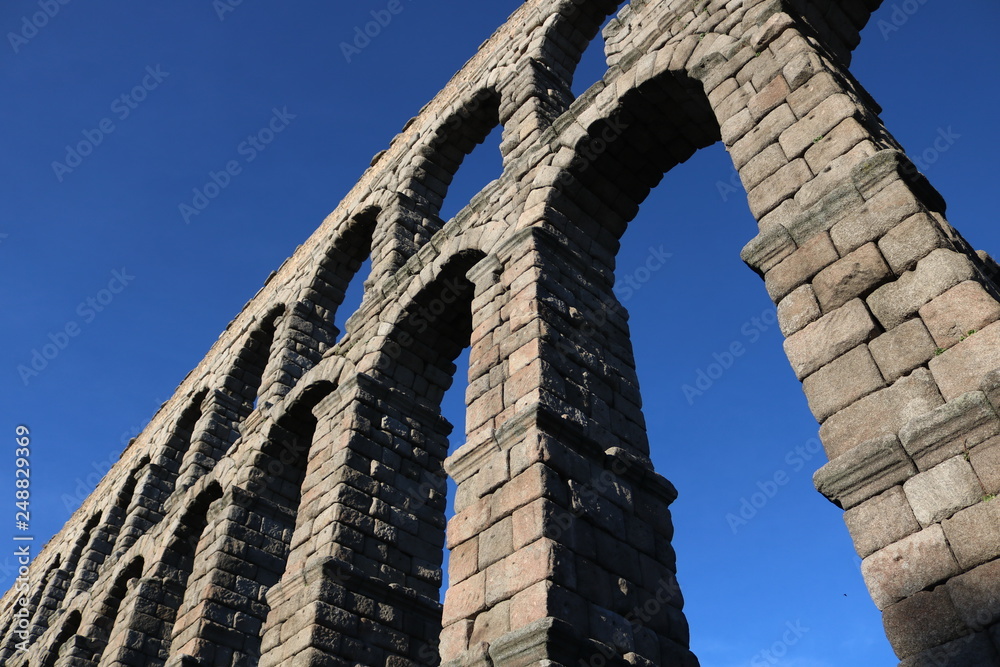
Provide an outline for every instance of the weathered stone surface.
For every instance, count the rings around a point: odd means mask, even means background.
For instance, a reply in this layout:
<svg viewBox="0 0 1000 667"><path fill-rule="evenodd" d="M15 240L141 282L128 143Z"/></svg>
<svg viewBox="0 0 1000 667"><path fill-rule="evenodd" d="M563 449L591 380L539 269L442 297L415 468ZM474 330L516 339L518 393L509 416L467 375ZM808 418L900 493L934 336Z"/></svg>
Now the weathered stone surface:
<svg viewBox="0 0 1000 667"><path fill-rule="evenodd" d="M982 381L979 388L984 392L988 399L995 408L1000 412L1000 369L988 373Z"/></svg>
<svg viewBox="0 0 1000 667"><path fill-rule="evenodd" d="M784 259L794 252L797 246L786 229L778 224L762 230L759 234L746 245L741 252L741 257L747 265L762 276L776 266Z"/></svg>
<svg viewBox="0 0 1000 667"><path fill-rule="evenodd" d="M917 521L908 503L902 486L894 486L887 491L864 502L845 512L844 519L859 556L863 558L920 530L921 526Z"/></svg>
<svg viewBox="0 0 1000 667"><path fill-rule="evenodd" d="M968 258L961 254L945 249L938 249L919 261L915 269L900 276L897 281L881 286L867 298L867 302L874 315L887 330L897 326L917 312L920 307L959 283L969 279L974 275L974 268Z"/></svg>
<svg viewBox="0 0 1000 667"><path fill-rule="evenodd" d="M444 627L439 638L439 650L443 655L454 656L464 653L469 647L470 638L474 627L474 622L470 620L463 620Z"/></svg>
<svg viewBox="0 0 1000 667"><path fill-rule="evenodd" d="M476 617L474 628L470 640L470 645L484 645L488 647L489 642L494 640L509 632L509 602L500 602L489 611ZM488 655L488 648L483 653Z"/></svg>
<svg viewBox="0 0 1000 667"><path fill-rule="evenodd" d="M831 237L836 248L842 254L847 254L868 243L879 239L907 218L921 210L919 201L903 181L897 181L867 201L855 215L845 217L830 229Z"/></svg>
<svg viewBox="0 0 1000 667"><path fill-rule="evenodd" d="M790 158L795 158L805 153L806 149L812 146L842 121L858 112L858 107L847 95L835 94L823 101L803 118L781 133L779 142L786 155Z"/></svg>
<svg viewBox="0 0 1000 667"><path fill-rule="evenodd" d="M856 299L822 317L787 339L784 343L784 348L797 377L801 379L813 373L835 359L869 340L880 331L861 299Z"/></svg>
<svg viewBox="0 0 1000 667"><path fill-rule="evenodd" d="M812 285L823 312L830 312L857 297L864 297L878 286L892 277L892 273L875 244L870 243L854 251L820 272L814 277Z"/></svg>
<svg viewBox="0 0 1000 667"><path fill-rule="evenodd" d="M578 621L581 625L572 624L553 616L542 616L531 622L526 622L511 615L511 625L516 629L487 646L489 656L472 663L480 665L485 664L501 664L520 665L543 664L558 655L577 655L579 648L579 640L574 632L573 627L583 627L587 617L577 618L576 613L571 617L573 621ZM553 612L560 611L572 603L574 596L570 593L557 587L539 585L537 588L540 592L537 597L545 606L552 605Z"/></svg>
<svg viewBox="0 0 1000 667"><path fill-rule="evenodd" d="M939 522L980 501L983 495L983 490L969 462L962 456L955 456L907 480L903 486L906 497L915 517L923 527Z"/></svg>
<svg viewBox="0 0 1000 667"><path fill-rule="evenodd" d="M765 286L772 299L777 302L827 266L836 261L839 257L827 234L817 234L807 241L767 273L765 277Z"/></svg>
<svg viewBox="0 0 1000 667"><path fill-rule="evenodd" d="M947 587L955 607L967 626L978 630L988 627L1000 620L1000 560L993 560L950 580Z"/></svg>
<svg viewBox="0 0 1000 667"><path fill-rule="evenodd" d="M964 452L1000 432L1000 421L995 411L982 392L969 392L923 415L911 419L900 431L900 438L906 450L916 463L920 470L926 470L951 457Z"/></svg>
<svg viewBox="0 0 1000 667"><path fill-rule="evenodd" d="M796 116L802 117L825 100L842 89L830 72L824 69L815 54L804 53L787 64L783 70L783 74L793 91L788 98L788 102Z"/></svg>
<svg viewBox="0 0 1000 667"><path fill-rule="evenodd" d="M783 224L797 243L802 244L819 233L826 232L844 218L854 214L864 205L864 201L856 189L849 183L844 183L827 192L820 200L803 212L799 203L793 200L785 202L764 220L771 218L778 214L782 214Z"/></svg>
<svg viewBox="0 0 1000 667"><path fill-rule="evenodd" d="M909 420L926 413L944 403L929 372L925 369L918 369L910 375L899 379L892 386L869 395L827 419L820 428L820 436L828 456L832 460L862 442L883 435L897 433Z"/></svg>
<svg viewBox="0 0 1000 667"><path fill-rule="evenodd" d="M974 447L970 455L970 461L984 489L985 493L995 495L1000 494L1000 438L994 437Z"/></svg>
<svg viewBox="0 0 1000 667"><path fill-rule="evenodd" d="M454 622L467 618L472 618L478 613L486 608L485 596L486 590L486 572L479 573L449 588L446 594L445 606L447 610L442 620L443 626L447 626Z"/></svg>
<svg viewBox="0 0 1000 667"><path fill-rule="evenodd" d="M885 386L885 382L866 345L859 345L803 380L803 388L811 410L818 421L822 423L827 418L858 400Z"/></svg>
<svg viewBox="0 0 1000 667"><path fill-rule="evenodd" d="M519 550L505 559L492 565L486 570L485 593L486 604L491 607L500 601L505 600L541 581L550 581L571 590L576 588L576 578L571 551L550 540L543 538Z"/></svg>
<svg viewBox="0 0 1000 667"><path fill-rule="evenodd" d="M777 12L765 17L765 13L771 13L766 9L755 17L760 26L752 31L748 37L749 45L754 51L759 52L769 45L785 31L795 25L794 19L785 12Z"/></svg>
<svg viewBox="0 0 1000 667"><path fill-rule="evenodd" d="M943 523L943 528L962 569L969 569L987 561L1000 557L1000 501L993 499L983 501L958 513Z"/></svg>
<svg viewBox="0 0 1000 667"><path fill-rule="evenodd" d="M867 557L862 563L862 572L876 606L883 610L890 605L951 577L961 571L947 543L941 526L936 524L887 547Z"/></svg>
<svg viewBox="0 0 1000 667"><path fill-rule="evenodd" d="M450 580L454 583L463 581L473 575L479 570L478 563L479 559L478 544L478 538L473 538L462 543L451 550L450 558L449 573Z"/></svg>
<svg viewBox="0 0 1000 667"><path fill-rule="evenodd" d="M513 521L512 517L508 517L482 531L477 538L478 546L478 570L485 570L492 564L505 558L514 551L513 542Z"/></svg>
<svg viewBox="0 0 1000 667"><path fill-rule="evenodd" d="M773 144L751 160L740 171L741 180L746 191L750 192L788 163L788 161L779 145Z"/></svg>
<svg viewBox="0 0 1000 667"><path fill-rule="evenodd" d="M983 289L982 285L974 281L966 281L957 285L919 309L920 316L940 348L949 348L1000 318L1000 304Z"/></svg>
<svg viewBox="0 0 1000 667"><path fill-rule="evenodd" d="M851 177L859 192L867 199L872 199L874 194L894 186L902 179L924 205L932 211L943 213L945 208L944 201L941 196L918 170L905 153L895 149L885 149L856 167Z"/></svg>
<svg viewBox="0 0 1000 667"><path fill-rule="evenodd" d="M874 154L877 150L874 144L869 140L861 143L854 147L847 153L832 160L796 192L794 199L804 209L808 209L830 193L837 190L849 181L849 175L854 167L860 162Z"/></svg>
<svg viewBox="0 0 1000 667"><path fill-rule="evenodd" d="M803 285L781 300L777 308L777 314L780 330L787 337L792 335L821 316L820 308L810 285Z"/></svg>
<svg viewBox="0 0 1000 667"><path fill-rule="evenodd" d="M748 202L752 213L757 217L761 217L773 210L783 201L793 196L813 176L804 159L798 159L780 168L781 169L765 179L748 193Z"/></svg>
<svg viewBox="0 0 1000 667"><path fill-rule="evenodd" d="M817 173L833 160L847 152L869 137L868 131L853 117L844 120L835 128L827 133L805 152L805 158L811 169Z"/></svg>
<svg viewBox="0 0 1000 667"><path fill-rule="evenodd" d="M918 471L908 457L895 436L884 436L860 444L841 456L829 462L816 472L813 479L817 490L829 499L845 509L850 509L875 496L904 482Z"/></svg>
<svg viewBox="0 0 1000 667"><path fill-rule="evenodd" d="M970 634L938 647L934 648L902 661L898 667L957 667L988 666L995 665L1000 658L989 637L986 633L982 633Z"/></svg>
<svg viewBox="0 0 1000 667"><path fill-rule="evenodd" d="M970 336L931 361L930 368L944 396L948 400L963 393L977 389L990 373L1000 367L1000 322L996 322Z"/></svg>
<svg viewBox="0 0 1000 667"><path fill-rule="evenodd" d="M935 344L921 319L915 318L900 325L869 342L869 349L887 382L892 382L927 362L934 357L936 348Z"/></svg>
<svg viewBox="0 0 1000 667"><path fill-rule="evenodd" d="M782 103L790 92L788 84L783 76L777 76L767 86L749 100L747 104L747 108L754 119L757 120L761 119ZM774 146L780 150L780 146Z"/></svg>
<svg viewBox="0 0 1000 667"><path fill-rule="evenodd" d="M733 144L730 149L730 154L737 169L741 169L745 165L755 156L761 153L765 148L773 143L780 132L789 127L796 121L795 115L787 104L782 104L767 115L740 139Z"/></svg>
<svg viewBox="0 0 1000 667"><path fill-rule="evenodd" d="M879 248L892 270L898 275L913 269L918 261L934 250L945 245L945 239L938 225L930 215L919 213L905 220L897 226L886 233L878 243Z"/></svg>
<svg viewBox="0 0 1000 667"><path fill-rule="evenodd" d="M956 610L946 586L940 586L930 591L921 591L907 598L889 606L883 612L883 621L887 635L897 656L903 659L948 642L968 633L968 628Z"/></svg>

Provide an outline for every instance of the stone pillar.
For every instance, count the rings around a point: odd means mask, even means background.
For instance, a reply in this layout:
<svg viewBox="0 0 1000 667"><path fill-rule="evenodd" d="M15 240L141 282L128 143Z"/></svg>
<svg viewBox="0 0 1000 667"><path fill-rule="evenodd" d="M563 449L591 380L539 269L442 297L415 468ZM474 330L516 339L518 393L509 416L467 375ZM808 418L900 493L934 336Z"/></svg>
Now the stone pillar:
<svg viewBox="0 0 1000 667"><path fill-rule="evenodd" d="M183 585L171 579L159 577L146 577L130 581L99 663L108 667L138 667L163 665L176 612L181 603L184 594Z"/></svg>
<svg viewBox="0 0 1000 667"><path fill-rule="evenodd" d="M313 409L319 420L302 489L302 500L284 576L266 595L271 611L265 624L260 665L326 665L335 657L361 664L436 664L440 614L438 599L443 552L444 498L440 465L447 451L448 424L437 413L366 375L358 375L339 387Z"/></svg>
<svg viewBox="0 0 1000 667"><path fill-rule="evenodd" d="M747 190L751 210L760 223L761 234L745 247L742 258L761 275L777 309L787 354L817 420L829 461L815 476L817 488L841 508L861 558L863 574L902 665L999 665L1000 609L995 603L1000 562L1000 506L991 500L1000 488L1000 427L997 372L1000 362L1000 305L988 265L946 221L944 202L880 124L878 107L842 66L842 49L821 50L803 19L779 11L779 2L748 11L741 41L719 40L725 46L694 67L716 112L725 143Z"/></svg>
<svg viewBox="0 0 1000 667"><path fill-rule="evenodd" d="M207 396L203 405L204 413L198 424L189 449L185 452L180 464L175 490L174 497L179 497L183 491L189 488L216 465L238 438L238 425L247 417L249 405L222 390L214 390Z"/></svg>
<svg viewBox="0 0 1000 667"><path fill-rule="evenodd" d="M203 541L204 552L197 554L185 597L173 628L168 665L183 664L185 660L196 660L199 664L224 665L258 664L264 623L270 610L264 596L280 579L285 569L301 496L301 488L315 427L315 419L298 409L274 423L262 412L256 412L245 425L258 436L242 442L229 463L238 476L219 501L221 511L210 516Z"/></svg>
<svg viewBox="0 0 1000 667"><path fill-rule="evenodd" d="M173 487L166 482L170 479L170 473L167 469L155 462L149 461L135 473L137 480L134 493L126 508L124 521L118 533L114 547L113 558L121 557L152 527L159 523L163 517L163 507Z"/></svg>
<svg viewBox="0 0 1000 667"><path fill-rule="evenodd" d="M185 600L191 602L182 607L174 624L168 665L180 665L193 658L199 664L219 666L253 664L259 659L261 630L268 611L263 595L280 577L287 551L287 539L294 524L294 513L287 508L234 485L221 501L225 508L207 529L213 535L224 538L213 540L211 550L200 557L190 580Z"/></svg>
<svg viewBox="0 0 1000 667"><path fill-rule="evenodd" d="M521 231L498 252L500 270L469 274L477 282L468 401L468 442L448 459L447 470L458 484L455 516L448 525L449 587L444 607L441 658L448 665L620 664L697 665L688 647L688 633L676 580L669 505L677 495L670 483L653 472L641 423L626 421L635 414L603 387L635 374L632 368L609 368L616 346L603 344L615 337L610 316L600 323L575 320L568 303L591 303L593 298L572 299L591 289L600 292L606 303L616 304L607 281L587 269L587 263L555 234L540 227ZM591 324L591 342L569 344L574 330ZM619 386L623 398L631 392Z"/></svg>

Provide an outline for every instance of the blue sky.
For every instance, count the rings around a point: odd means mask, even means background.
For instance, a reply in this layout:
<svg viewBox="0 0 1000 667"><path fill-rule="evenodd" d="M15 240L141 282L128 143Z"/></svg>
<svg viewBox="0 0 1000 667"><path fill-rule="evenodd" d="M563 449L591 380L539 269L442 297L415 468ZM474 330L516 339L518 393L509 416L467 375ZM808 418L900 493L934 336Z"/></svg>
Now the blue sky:
<svg viewBox="0 0 1000 667"><path fill-rule="evenodd" d="M386 0L360 0L345 8L316 0L298 2L179 0L169 3L67 1L38 31L24 30L23 18L40 11L38 0L11 0L0 9L3 118L0 128L0 261L4 342L0 347L4 421L12 450L0 457L0 476L11 490L14 428L25 423L33 431L33 533L42 541L58 530L105 471L268 276L336 205L378 152L520 3L401 0L402 9L372 42L347 60L342 47ZM705 666L881 667L894 662L838 510L812 489L811 473L826 460L813 450L817 427L785 358L764 285L738 258L756 229L723 148L716 144L666 176L624 236L618 271L642 283L627 300L655 464L678 488L675 543L694 649ZM943 0L888 2L874 17L856 54L854 73L882 105L887 126L915 157L923 155L943 133L951 138L945 151L924 154L922 169L949 202L949 218L976 247L1000 253L995 211L998 84L1000 8L994 0L965 0L960 12ZM444 207L451 214L500 171L496 133L467 159ZM736 342L744 350L701 396L682 391ZM603 74L597 48L586 53L573 89L580 92ZM52 341L65 344L37 375L22 376L17 369ZM217 197L197 203L195 192L231 163L237 165ZM744 526L728 522L755 493L773 492ZM461 429L461 381L447 397L447 415ZM12 582L10 551L0 546L0 589ZM671 255L654 273L642 270L651 255ZM247 141L267 127L276 131L270 143ZM94 143L87 155L72 156L66 146ZM181 204L204 209L185 216Z"/></svg>

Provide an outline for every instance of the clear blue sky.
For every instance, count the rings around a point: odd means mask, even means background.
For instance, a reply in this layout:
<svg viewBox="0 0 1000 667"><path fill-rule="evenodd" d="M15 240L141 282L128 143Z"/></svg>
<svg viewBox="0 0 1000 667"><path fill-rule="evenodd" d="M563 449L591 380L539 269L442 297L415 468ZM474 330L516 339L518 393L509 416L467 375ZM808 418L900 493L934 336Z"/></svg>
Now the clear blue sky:
<svg viewBox="0 0 1000 667"><path fill-rule="evenodd" d="M0 269L3 273L3 422L11 449L0 456L0 483L11 489L14 426L27 423L33 434L33 529L40 541L57 531L126 443L146 422L270 273L307 237L408 119L434 94L519 3L402 0L403 11L349 64L340 46L387 1L363 0L354 3L245 1L220 17L211 0L77 2L65 3L37 34L0 45L4 122L0 124ZM882 667L894 663L838 510L812 489L811 474L825 459L799 457L818 430L785 357L762 282L739 261L739 249L756 233L743 196L728 189L733 169L718 144L666 176L625 235L618 275L635 274L655 247L672 255L627 302L655 464L681 491L674 509L679 565L694 649L706 667L781 665L788 667ZM950 203L949 218L976 247L1000 253L995 204L996 170L1000 8L994 0L966 0L959 9L944 0L901 1L884 5L864 34L853 71L882 105L889 128L915 156L932 147L940 131L958 136L924 171ZM453 213L499 171L496 135L463 166L445 209ZM688 401L681 389L737 341L747 349L705 394ZM184 219L178 207L233 159L240 171L200 214ZM751 521L734 531L725 518L778 472L788 479ZM24 382L16 369L68 326L77 333L39 375ZM40 11L36 0L10 0L0 10L3 34L22 31L22 18ZM242 143L270 123L275 109L287 111L283 129L267 147ZM575 89L581 91L603 73L595 48L585 56ZM802 635L771 663L760 653L781 640L790 622ZM78 163L65 150L88 136L101 142ZM448 396L448 414L461 430L461 381ZM12 582L11 559L0 554L0 589ZM0 526L0 544L15 532Z"/></svg>

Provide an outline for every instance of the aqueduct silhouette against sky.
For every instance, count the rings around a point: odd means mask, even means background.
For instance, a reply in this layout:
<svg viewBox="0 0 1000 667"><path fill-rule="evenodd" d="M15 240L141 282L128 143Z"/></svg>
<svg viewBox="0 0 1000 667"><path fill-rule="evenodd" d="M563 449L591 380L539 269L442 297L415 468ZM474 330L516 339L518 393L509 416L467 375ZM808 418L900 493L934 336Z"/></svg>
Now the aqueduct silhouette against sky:
<svg viewBox="0 0 1000 667"><path fill-rule="evenodd" d="M875 1L631 2L604 33L609 74L576 100L570 90L573 66L618 2L529 0L403 130L322 225L243 310L74 517L32 565L36 585L24 599L8 593L0 617L5 665L62 665L593 664L693 665L670 542L673 487L652 469L626 318L612 290L618 241L653 185L697 151L722 139L739 172L761 232L743 251L776 304L790 362L802 384L830 461L815 477L819 491L844 508L867 583L903 665L996 665L997 657L998 506L987 499L1000 490L1000 356L996 264L970 247L944 219L944 202L882 126L877 105L847 71ZM438 216L449 185L463 158L500 123L505 171L451 221ZM439 412L460 351L471 347L465 444L449 453L449 426ZM368 256L373 264L362 304L339 343L333 317L350 281ZM448 523L449 591L438 604L445 535L445 473L457 483L456 514ZM31 640L27 653L17 652L20 630Z"/></svg>

